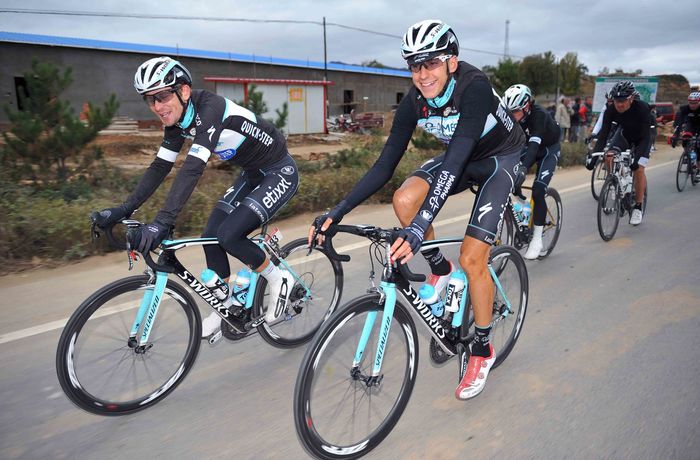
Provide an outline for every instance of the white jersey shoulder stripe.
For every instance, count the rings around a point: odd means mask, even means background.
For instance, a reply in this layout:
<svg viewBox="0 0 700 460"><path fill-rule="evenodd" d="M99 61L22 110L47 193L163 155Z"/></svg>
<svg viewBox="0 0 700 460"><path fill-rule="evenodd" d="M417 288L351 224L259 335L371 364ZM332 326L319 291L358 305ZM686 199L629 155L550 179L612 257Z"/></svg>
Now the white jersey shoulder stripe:
<svg viewBox="0 0 700 460"><path fill-rule="evenodd" d="M226 103L226 107L225 111L223 115L222 121L231 116L240 116L256 123L257 123L256 115L251 111L246 108L241 106L226 98L225 99Z"/></svg>
<svg viewBox="0 0 700 460"><path fill-rule="evenodd" d="M157 157L169 162L174 163L176 159L179 152L177 152L167 149L166 148L161 146L157 153Z"/></svg>

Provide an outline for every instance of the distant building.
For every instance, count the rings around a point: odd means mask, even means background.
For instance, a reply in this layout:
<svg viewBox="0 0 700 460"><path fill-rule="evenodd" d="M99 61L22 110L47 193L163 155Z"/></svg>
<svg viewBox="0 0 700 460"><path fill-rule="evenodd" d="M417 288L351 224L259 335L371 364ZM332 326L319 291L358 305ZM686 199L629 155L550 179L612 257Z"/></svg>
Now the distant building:
<svg viewBox="0 0 700 460"><path fill-rule="evenodd" d="M245 97L247 85L254 84L263 92L268 111L265 118L276 118L275 110L285 102L289 104L289 133L306 132L323 132L326 117L347 113L354 108L358 111L388 111L394 108L411 87L410 73L406 71L331 63L327 63L327 81L324 81L324 63L318 62L213 51L41 35L0 32L0 103L16 107L19 103L18 92L27 86L22 75L31 68L32 59L52 62L62 67L70 66L73 70L73 83L62 96L71 102L74 109L78 114L86 101L101 103L113 92L121 104L117 115L145 121L155 120L132 85L134 72L140 63L154 56L167 55L181 60L193 75L195 87L217 92L238 102ZM0 124L8 123L7 114L0 110Z"/></svg>

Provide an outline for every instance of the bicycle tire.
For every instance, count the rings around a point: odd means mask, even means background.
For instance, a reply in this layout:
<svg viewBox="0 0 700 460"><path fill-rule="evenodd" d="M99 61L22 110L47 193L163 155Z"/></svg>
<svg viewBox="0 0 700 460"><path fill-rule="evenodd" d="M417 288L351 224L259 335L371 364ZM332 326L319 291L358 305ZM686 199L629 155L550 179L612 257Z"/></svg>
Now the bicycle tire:
<svg viewBox="0 0 700 460"><path fill-rule="evenodd" d="M318 247L307 257L308 243L306 238L299 238L282 247L280 256L288 262L303 281L307 282L312 291L312 296L308 298L305 291L297 281L292 288L287 310L278 321L271 324L263 323L258 328L259 335L268 343L278 348L293 348L308 342L313 336L321 325L336 309L339 304L342 293L344 276L341 262L331 259L324 247ZM257 317L264 314L268 303L267 282L260 276L254 293L253 316ZM300 257L290 259L296 252Z"/></svg>
<svg viewBox="0 0 700 460"><path fill-rule="evenodd" d="M597 201L599 200L600 192L605 181L608 175L607 171L604 167L604 162L602 158L600 158L597 160L591 175L591 191L593 198Z"/></svg>
<svg viewBox="0 0 700 460"><path fill-rule="evenodd" d="M184 379L194 364L201 342L201 318L196 303L186 289L172 280L168 280L149 338L150 347L140 351L128 342L131 325L146 289L154 289L147 275L139 275L118 280L99 289L82 303L71 316L61 334L56 352L56 366L58 379L64 392L72 402L82 409L98 415L123 415L142 410L155 404L170 394ZM171 331L183 328L186 323L190 333L184 341L175 343ZM166 367L163 378L153 385L146 381ZM170 364L148 365L158 358L166 358L176 356ZM140 386L137 390L124 390L123 383L133 383ZM85 356L94 352L98 358L91 362ZM184 357L172 352L173 348L183 349ZM109 385L117 385L115 393L105 388ZM119 371L126 372L123 381L118 378Z"/></svg>
<svg viewBox="0 0 700 460"><path fill-rule="evenodd" d="M692 168L690 156L685 152L681 154L677 168L676 177L676 187L678 192L682 192L685 188L687 184L689 177L694 184L694 181L691 177L692 172Z"/></svg>
<svg viewBox="0 0 700 460"><path fill-rule="evenodd" d="M546 210L546 219L543 231L543 248L538 259L542 259L548 256L553 250L558 240L561 231L563 220L563 205L559 194L556 189L549 187L545 196Z"/></svg>
<svg viewBox="0 0 700 460"><path fill-rule="evenodd" d="M372 293L354 299L347 303L324 323L310 344L301 363L295 386L294 399L294 416L296 431L301 443L308 453L317 458L326 459L345 459L362 457L376 447L393 429L406 407L415 383L419 356L418 337L413 320L405 306L397 300L383 361L381 383L377 386L369 386L351 375L353 359L366 315L373 311L378 312L360 367L369 374L372 366L383 305L379 293ZM358 439L347 439L356 434L357 426L366 427L371 424L368 435L357 434ZM340 406L357 402L359 407L350 407L344 412ZM404 351L404 361L397 360L396 355ZM338 398L327 397L331 389ZM324 419L324 409L331 412ZM373 421L376 417L378 423L375 429ZM330 380L330 384L325 383L326 378ZM354 426L348 427L346 421Z"/></svg>
<svg viewBox="0 0 700 460"><path fill-rule="evenodd" d="M515 220L512 213L512 204L508 203L506 206L505 212L498 233L494 246L505 245L513 245L516 232L517 232Z"/></svg>
<svg viewBox="0 0 700 460"><path fill-rule="evenodd" d="M601 190L600 196L597 209L597 221L599 233L602 239L607 242L613 238L619 225L621 201L619 186L616 176L610 175L606 180Z"/></svg>

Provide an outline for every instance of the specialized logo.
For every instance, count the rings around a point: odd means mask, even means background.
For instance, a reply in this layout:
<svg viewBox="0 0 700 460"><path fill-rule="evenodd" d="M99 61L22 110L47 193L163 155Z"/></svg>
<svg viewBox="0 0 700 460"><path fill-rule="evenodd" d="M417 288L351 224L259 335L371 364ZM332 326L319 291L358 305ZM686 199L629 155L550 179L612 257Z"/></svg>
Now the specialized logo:
<svg viewBox="0 0 700 460"><path fill-rule="evenodd" d="M429 222L433 220L433 214L427 210L424 210L420 212L420 216Z"/></svg>
<svg viewBox="0 0 700 460"><path fill-rule="evenodd" d="M290 187L293 184L282 177L278 176L283 180L274 187L269 186L267 187L271 190L266 193L262 200L264 205L267 209L271 209L279 200Z"/></svg>
<svg viewBox="0 0 700 460"><path fill-rule="evenodd" d="M421 317L425 320L427 324L439 338L445 338L446 333L439 320L432 314L432 310L419 297L412 294L410 287L407 289L402 287L401 291L405 294L406 299L411 299L411 304Z"/></svg>
<svg viewBox="0 0 700 460"><path fill-rule="evenodd" d="M291 175L293 174L295 170L294 167L290 166L284 166L281 170L282 173L286 175Z"/></svg>
<svg viewBox="0 0 700 460"><path fill-rule="evenodd" d="M480 213L477 220L480 224L483 216L493 210L491 202L488 203L479 208Z"/></svg>
<svg viewBox="0 0 700 460"><path fill-rule="evenodd" d="M384 351L385 351L388 335L390 328L390 324L392 319L391 317L387 317L384 324L383 323L379 341L378 346L377 354L375 362L375 366L379 366L381 363Z"/></svg>
<svg viewBox="0 0 700 460"><path fill-rule="evenodd" d="M546 170L541 173L541 179L545 179L549 174L549 172L550 171Z"/></svg>
<svg viewBox="0 0 700 460"><path fill-rule="evenodd" d="M201 120L199 115L197 112L195 119L195 124L196 126L200 126L201 124Z"/></svg>
<svg viewBox="0 0 700 460"><path fill-rule="evenodd" d="M195 136L196 134L196 127L195 129L194 127L190 129L189 133L191 136Z"/></svg>
<svg viewBox="0 0 700 460"><path fill-rule="evenodd" d="M212 135L214 134L215 130L214 126L212 125L207 131L208 134L209 132L209 140L211 143L212 139Z"/></svg>

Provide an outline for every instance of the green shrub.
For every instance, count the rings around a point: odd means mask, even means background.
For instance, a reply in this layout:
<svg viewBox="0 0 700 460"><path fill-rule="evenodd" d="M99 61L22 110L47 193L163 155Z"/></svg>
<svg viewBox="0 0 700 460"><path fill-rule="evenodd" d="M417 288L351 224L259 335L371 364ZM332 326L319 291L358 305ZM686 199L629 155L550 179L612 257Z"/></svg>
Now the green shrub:
<svg viewBox="0 0 700 460"><path fill-rule="evenodd" d="M584 164L587 151L587 146L583 143L561 143L561 155L558 164L559 167L579 166Z"/></svg>

